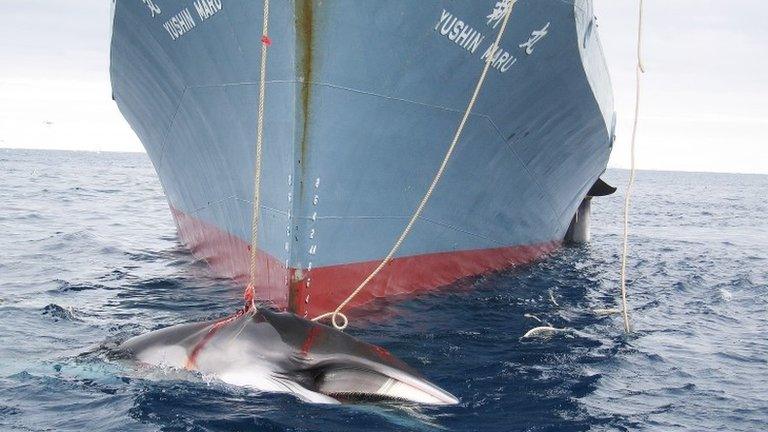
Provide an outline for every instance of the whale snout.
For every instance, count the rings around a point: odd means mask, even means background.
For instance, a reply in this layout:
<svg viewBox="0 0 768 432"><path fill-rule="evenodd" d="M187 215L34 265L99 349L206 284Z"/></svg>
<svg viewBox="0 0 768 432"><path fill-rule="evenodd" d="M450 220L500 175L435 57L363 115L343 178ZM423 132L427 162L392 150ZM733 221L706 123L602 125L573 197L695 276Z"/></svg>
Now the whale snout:
<svg viewBox="0 0 768 432"><path fill-rule="evenodd" d="M384 401L388 400L413 402L422 404L437 405L451 405L459 402L455 396L424 379L394 370L377 370L360 366L340 366L342 367L331 368L321 373L316 380L316 391L343 402L363 400L370 401Z"/></svg>

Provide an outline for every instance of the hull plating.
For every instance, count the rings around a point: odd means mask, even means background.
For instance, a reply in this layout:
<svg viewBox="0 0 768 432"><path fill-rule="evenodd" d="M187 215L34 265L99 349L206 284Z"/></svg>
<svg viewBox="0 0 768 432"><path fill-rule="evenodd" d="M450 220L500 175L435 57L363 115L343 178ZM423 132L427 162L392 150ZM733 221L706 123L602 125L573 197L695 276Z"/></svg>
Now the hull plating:
<svg viewBox="0 0 768 432"><path fill-rule="evenodd" d="M334 307L388 251L426 189L445 152L478 77L495 32L493 14L496 1L387 1L338 0L321 2L296 0L273 3L267 91L259 276L261 298L312 314ZM395 260L358 301L430 289L462 277L529 261L559 245L583 196L605 168L610 151L613 110L610 89L589 1L530 0L518 2L489 77L441 184ZM145 146L162 182L183 240L222 274L242 279L247 270L261 29L261 2L221 1L214 2L160 1L119 0L115 10L111 69L115 101Z"/></svg>

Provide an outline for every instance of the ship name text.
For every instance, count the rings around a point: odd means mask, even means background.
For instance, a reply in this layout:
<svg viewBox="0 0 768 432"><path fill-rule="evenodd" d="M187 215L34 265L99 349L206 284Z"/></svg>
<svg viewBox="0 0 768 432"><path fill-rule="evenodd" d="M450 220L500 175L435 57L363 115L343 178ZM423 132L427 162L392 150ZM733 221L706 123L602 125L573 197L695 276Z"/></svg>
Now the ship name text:
<svg viewBox="0 0 768 432"><path fill-rule="evenodd" d="M194 6L201 20L205 20L211 17L217 13L222 10L223 5L221 0L198 0L194 2Z"/></svg>
<svg viewBox="0 0 768 432"><path fill-rule="evenodd" d="M482 56L481 59L485 61L491 62L491 67L494 68L503 73L508 71L517 61L516 57L507 51L499 47L494 50L495 46L492 43L485 51Z"/></svg>
<svg viewBox="0 0 768 432"><path fill-rule="evenodd" d="M486 49L481 49L480 60L490 63L491 67L499 72L504 73L511 69L518 61L518 57L510 50L505 49L501 44L497 47L494 38L487 39L480 31L470 25L466 19L462 19L443 8L433 29L438 34L463 49L471 55L475 55L484 41L489 44ZM494 30L507 15L516 0L498 0L491 14L487 16L487 26ZM530 38L517 46L528 57L534 53L534 47L550 33L550 23L548 22L542 28L533 30L530 34Z"/></svg>
<svg viewBox="0 0 768 432"><path fill-rule="evenodd" d="M184 8L183 10L172 17L163 24L163 26L174 41L178 39L193 29L197 25L192 16L188 8Z"/></svg>
<svg viewBox="0 0 768 432"><path fill-rule="evenodd" d="M471 53L475 52L482 42L485 36L443 8L439 21L433 29L438 32L443 36L447 37L448 39Z"/></svg>
<svg viewBox="0 0 768 432"><path fill-rule="evenodd" d="M189 8L185 8L165 22L163 26L173 41L177 40L192 30L197 27L197 22ZM197 0L193 2L194 9L200 22L207 20L221 11L223 7L222 0Z"/></svg>
<svg viewBox="0 0 768 432"><path fill-rule="evenodd" d="M542 29L533 31L529 40L519 45L520 48L524 48L527 55L531 55L534 50L534 45L542 39L548 34L550 23L548 22Z"/></svg>

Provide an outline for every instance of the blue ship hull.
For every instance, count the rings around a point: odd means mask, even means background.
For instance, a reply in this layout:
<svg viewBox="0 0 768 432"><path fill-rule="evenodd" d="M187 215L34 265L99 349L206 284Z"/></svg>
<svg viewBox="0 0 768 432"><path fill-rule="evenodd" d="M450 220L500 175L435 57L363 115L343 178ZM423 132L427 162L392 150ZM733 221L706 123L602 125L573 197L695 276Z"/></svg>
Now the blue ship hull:
<svg viewBox="0 0 768 432"><path fill-rule="evenodd" d="M500 26L493 14L497 0L272 0L261 201L258 295L264 300L311 316L329 310L350 293L391 247L426 190L449 145ZM589 0L521 0L516 4L492 68L458 146L428 206L395 259L355 303L439 287L462 277L533 260L560 244L581 201L605 169L611 149L614 118L611 88ZM114 100L145 146L159 176L183 241L222 274L241 280L247 278L253 182L262 10L262 2L226 0L118 0L114 7L111 65Z"/></svg>

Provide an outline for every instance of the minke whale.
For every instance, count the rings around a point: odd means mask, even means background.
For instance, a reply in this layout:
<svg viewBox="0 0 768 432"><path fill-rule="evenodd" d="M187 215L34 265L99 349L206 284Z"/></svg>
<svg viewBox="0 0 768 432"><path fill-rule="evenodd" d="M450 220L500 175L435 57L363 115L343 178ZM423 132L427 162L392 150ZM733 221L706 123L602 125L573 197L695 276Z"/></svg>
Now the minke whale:
<svg viewBox="0 0 768 432"><path fill-rule="evenodd" d="M213 376L228 384L253 388L260 391L290 393L307 402L320 403L334 403L364 401L406 401L424 404L445 405L458 403L457 398L423 378L419 373L381 347L366 343L333 328L307 320L289 312L278 312L254 306L222 320L176 325L131 338L117 346L114 353L117 357L155 366L182 368Z"/></svg>

